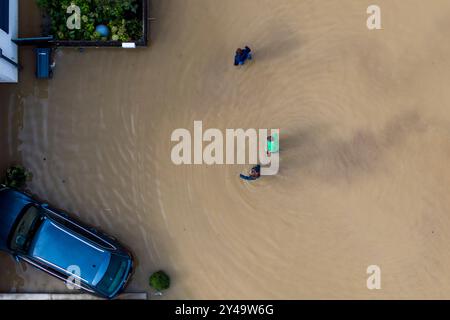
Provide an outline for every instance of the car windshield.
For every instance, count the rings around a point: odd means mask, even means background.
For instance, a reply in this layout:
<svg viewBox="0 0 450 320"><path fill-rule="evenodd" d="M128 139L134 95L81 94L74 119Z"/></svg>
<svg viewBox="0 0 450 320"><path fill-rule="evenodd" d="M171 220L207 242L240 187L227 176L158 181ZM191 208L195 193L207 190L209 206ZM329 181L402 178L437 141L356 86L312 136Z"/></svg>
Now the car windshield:
<svg viewBox="0 0 450 320"><path fill-rule="evenodd" d="M121 284L124 279L124 274L126 271L128 265L128 261L124 258L113 254L111 257L110 263L106 272L104 276L97 286L97 289L107 295L113 294L118 288Z"/></svg>
<svg viewBox="0 0 450 320"><path fill-rule="evenodd" d="M30 246L36 232L44 219L44 217L35 206L29 206L26 210L16 227L10 241L10 247L13 251L28 252Z"/></svg>

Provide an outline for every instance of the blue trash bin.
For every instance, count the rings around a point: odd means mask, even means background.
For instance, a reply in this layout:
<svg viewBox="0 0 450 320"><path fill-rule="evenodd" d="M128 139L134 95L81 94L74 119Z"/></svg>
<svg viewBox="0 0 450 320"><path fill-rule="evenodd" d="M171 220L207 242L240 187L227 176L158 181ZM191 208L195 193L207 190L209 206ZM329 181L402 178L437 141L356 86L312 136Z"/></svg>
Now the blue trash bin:
<svg viewBox="0 0 450 320"><path fill-rule="evenodd" d="M51 48L37 48L35 49L36 57L36 77L39 79L48 79L52 77L51 62Z"/></svg>

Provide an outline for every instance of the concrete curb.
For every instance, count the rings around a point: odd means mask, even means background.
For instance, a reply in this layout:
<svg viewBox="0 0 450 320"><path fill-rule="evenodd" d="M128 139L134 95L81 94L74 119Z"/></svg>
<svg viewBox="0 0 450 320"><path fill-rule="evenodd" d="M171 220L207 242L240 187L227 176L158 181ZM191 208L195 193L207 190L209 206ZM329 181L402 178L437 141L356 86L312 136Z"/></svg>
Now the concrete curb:
<svg viewBox="0 0 450 320"><path fill-rule="evenodd" d="M0 293L0 300L105 300L103 299L92 295L86 294L70 294L36 293ZM149 296L145 293L125 293L118 296L115 300L147 300Z"/></svg>

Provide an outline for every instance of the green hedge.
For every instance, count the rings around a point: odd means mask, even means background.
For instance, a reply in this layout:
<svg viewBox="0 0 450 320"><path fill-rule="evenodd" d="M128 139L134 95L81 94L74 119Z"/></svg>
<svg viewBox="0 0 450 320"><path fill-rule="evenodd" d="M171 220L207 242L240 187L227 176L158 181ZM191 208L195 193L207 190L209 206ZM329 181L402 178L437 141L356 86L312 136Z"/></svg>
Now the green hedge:
<svg viewBox="0 0 450 320"><path fill-rule="evenodd" d="M142 23L141 16L138 12L138 0L36 0L38 5L47 14L50 19L50 30L53 36L58 40L111 40L124 42L134 40L139 40L142 36ZM67 8L72 4L79 6L81 11L81 30L69 30L66 24L70 14L67 13ZM111 32L109 38L103 38L95 31L96 25L103 24L108 26Z"/></svg>

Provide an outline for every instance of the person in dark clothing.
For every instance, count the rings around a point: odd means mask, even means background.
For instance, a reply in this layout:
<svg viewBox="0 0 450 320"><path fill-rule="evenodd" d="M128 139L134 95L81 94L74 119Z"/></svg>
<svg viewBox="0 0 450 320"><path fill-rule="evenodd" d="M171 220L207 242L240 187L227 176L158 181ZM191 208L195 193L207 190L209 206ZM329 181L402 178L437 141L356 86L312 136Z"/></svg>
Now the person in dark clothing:
<svg viewBox="0 0 450 320"><path fill-rule="evenodd" d="M246 176L242 174L240 174L240 178L246 180L255 180L259 178L260 178L260 171L261 167L260 165L256 165L256 166L252 168L248 176Z"/></svg>
<svg viewBox="0 0 450 320"><path fill-rule="evenodd" d="M247 46L244 49L238 48L236 51L234 63L235 66L239 65L243 65L247 59L250 60L252 59L251 49Z"/></svg>
<svg viewBox="0 0 450 320"><path fill-rule="evenodd" d="M241 48L238 48L236 51L234 60L234 64L235 66L239 65L239 64L241 60L242 52L243 52Z"/></svg>

